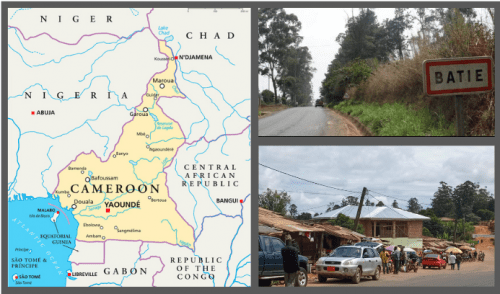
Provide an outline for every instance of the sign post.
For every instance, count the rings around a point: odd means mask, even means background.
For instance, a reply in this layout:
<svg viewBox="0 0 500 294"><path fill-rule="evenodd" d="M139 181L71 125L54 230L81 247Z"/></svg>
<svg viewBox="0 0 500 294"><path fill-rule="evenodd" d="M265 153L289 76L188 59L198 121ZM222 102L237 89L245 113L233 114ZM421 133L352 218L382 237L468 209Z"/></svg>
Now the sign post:
<svg viewBox="0 0 500 294"><path fill-rule="evenodd" d="M465 136L465 129L464 125L465 121L465 115L463 107L463 95L456 95L455 98L455 103L456 123L456 135L459 136Z"/></svg>
<svg viewBox="0 0 500 294"><path fill-rule="evenodd" d="M455 96L456 128L456 136L465 136L465 115L463 107L463 94L476 94L490 92L493 88L493 77L492 73L493 61L491 57L470 57L468 58L453 58L447 59L427 60L423 62L423 81L424 93L429 96Z"/></svg>

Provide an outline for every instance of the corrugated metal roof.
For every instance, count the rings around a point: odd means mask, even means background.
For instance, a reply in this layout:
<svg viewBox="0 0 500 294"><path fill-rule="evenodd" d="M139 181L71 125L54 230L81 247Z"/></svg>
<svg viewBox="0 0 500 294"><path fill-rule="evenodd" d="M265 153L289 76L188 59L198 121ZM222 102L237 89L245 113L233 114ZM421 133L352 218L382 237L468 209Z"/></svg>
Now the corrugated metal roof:
<svg viewBox="0 0 500 294"><path fill-rule="evenodd" d="M324 229L317 228L310 225L301 224L301 223L284 217L272 211L259 207L259 225L263 225L271 227L277 229L290 232L324 232Z"/></svg>
<svg viewBox="0 0 500 294"><path fill-rule="evenodd" d="M373 206L363 206L361 212L360 219L385 220L427 220L431 219L428 217L406 211L399 209L385 206L381 207ZM349 205L332 211L313 218L316 219L335 219L341 213L352 219L355 219L357 214L358 206Z"/></svg>
<svg viewBox="0 0 500 294"><path fill-rule="evenodd" d="M282 231L268 226L263 225L259 225L259 234L269 234L282 233Z"/></svg>
<svg viewBox="0 0 500 294"><path fill-rule="evenodd" d="M343 227L326 224L322 223L324 224L316 224L313 226L324 229L328 234L336 236L342 238L355 241L355 242L359 242L364 235L358 233Z"/></svg>

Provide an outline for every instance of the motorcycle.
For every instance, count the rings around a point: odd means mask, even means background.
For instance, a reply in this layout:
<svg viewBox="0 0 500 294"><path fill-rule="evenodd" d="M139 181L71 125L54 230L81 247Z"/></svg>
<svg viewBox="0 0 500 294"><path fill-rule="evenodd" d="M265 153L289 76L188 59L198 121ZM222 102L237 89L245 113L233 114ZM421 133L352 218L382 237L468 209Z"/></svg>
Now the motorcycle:
<svg viewBox="0 0 500 294"><path fill-rule="evenodd" d="M410 272L412 270L416 273L418 269L418 259L417 257L413 257L409 259L407 265L407 272Z"/></svg>

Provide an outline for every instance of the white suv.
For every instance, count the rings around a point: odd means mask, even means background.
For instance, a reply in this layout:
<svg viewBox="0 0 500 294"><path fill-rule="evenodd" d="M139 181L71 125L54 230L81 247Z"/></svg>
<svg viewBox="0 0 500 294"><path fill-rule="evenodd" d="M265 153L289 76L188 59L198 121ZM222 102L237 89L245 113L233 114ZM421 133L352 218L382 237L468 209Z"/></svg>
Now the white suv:
<svg viewBox="0 0 500 294"><path fill-rule="evenodd" d="M370 247L358 246L341 246L336 249L327 257L323 257L318 260L316 264L316 269L318 277L318 281L321 283L326 282L327 278L339 278L341 279L350 278L354 284L358 284L362 276L370 276L375 280L379 280L382 267L382 261L376 249Z"/></svg>

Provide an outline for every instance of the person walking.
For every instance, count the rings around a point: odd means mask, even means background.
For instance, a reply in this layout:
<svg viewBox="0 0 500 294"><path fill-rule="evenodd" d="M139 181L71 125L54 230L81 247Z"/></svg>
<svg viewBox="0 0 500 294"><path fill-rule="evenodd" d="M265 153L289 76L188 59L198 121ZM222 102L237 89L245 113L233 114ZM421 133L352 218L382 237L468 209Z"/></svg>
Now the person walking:
<svg viewBox="0 0 500 294"><path fill-rule="evenodd" d="M477 260L477 256L478 254L476 249L474 252L474 260L475 262Z"/></svg>
<svg viewBox="0 0 500 294"><path fill-rule="evenodd" d="M451 267L451 270L454 270L455 268L456 256L452 253L454 252L450 252L449 259L449 263Z"/></svg>
<svg viewBox="0 0 500 294"><path fill-rule="evenodd" d="M389 271L387 263L388 263L388 259L389 259L386 253L385 248L382 248L382 250L379 255L382 261L383 274L386 274L386 270L388 275L389 273Z"/></svg>
<svg viewBox="0 0 500 294"><path fill-rule="evenodd" d="M398 274L400 265L401 256L401 252L400 252L398 247L395 247L394 251L392 255L393 260L394 264L394 274Z"/></svg>
<svg viewBox="0 0 500 294"><path fill-rule="evenodd" d="M462 260L462 256L461 254L457 254L456 258L457 270L460 270L460 265Z"/></svg>
<svg viewBox="0 0 500 294"><path fill-rule="evenodd" d="M299 254L297 248L292 245L292 240L290 235L286 235L286 246L281 249L281 253L283 258L283 268L285 272L284 278L285 282L285 287L295 287L295 282L297 278L299 269L298 260L298 256Z"/></svg>

